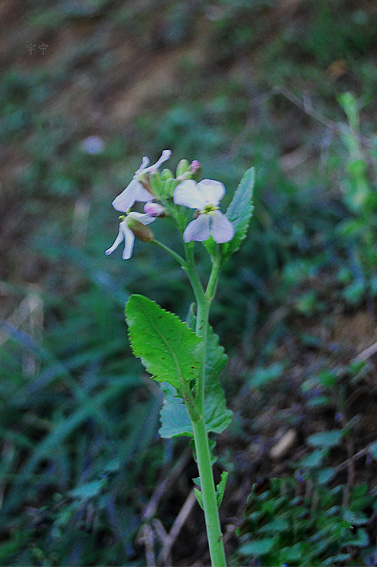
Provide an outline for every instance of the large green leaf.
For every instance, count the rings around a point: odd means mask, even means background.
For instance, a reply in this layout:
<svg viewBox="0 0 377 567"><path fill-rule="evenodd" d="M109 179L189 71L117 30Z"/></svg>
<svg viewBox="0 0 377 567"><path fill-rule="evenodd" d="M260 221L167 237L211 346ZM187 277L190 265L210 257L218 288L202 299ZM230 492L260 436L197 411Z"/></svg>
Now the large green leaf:
<svg viewBox="0 0 377 567"><path fill-rule="evenodd" d="M135 356L140 357L145 368L152 374L152 378L160 382L167 382L179 390L187 383L197 378L200 366L199 355L201 340L191 329L174 314L166 311L153 301L141 295L132 295L126 305L126 318L129 329L130 342Z"/></svg>
<svg viewBox="0 0 377 567"><path fill-rule="evenodd" d="M231 420L232 412L226 408L225 396L219 381L218 377L226 362L227 358L223 348L219 344L219 338L213 331L211 327L209 327L207 343L206 362L205 405L205 418L206 428L208 432L221 433L229 424ZM160 436L169 438L184 435L193 436L192 427L185 407L181 399L178 395L175 389L164 384L163 389L165 397L163 406L161 412L161 421ZM195 328L195 317L191 309L187 320L190 327Z"/></svg>
<svg viewBox="0 0 377 567"><path fill-rule="evenodd" d="M164 438L169 438L181 436L188 436L193 437L193 431L190 419L186 408L182 400L178 395L176 389L168 383L161 384L161 388L164 394L164 399L160 414L161 426L159 430L160 436Z"/></svg>
<svg viewBox="0 0 377 567"><path fill-rule="evenodd" d="M255 179L255 168L252 167L246 171L230 204L226 212L226 216L232 223L235 229L235 234L232 240L223 245L222 254L224 259L226 259L239 249L241 243L246 236L247 231L252 213L253 209L252 198Z"/></svg>

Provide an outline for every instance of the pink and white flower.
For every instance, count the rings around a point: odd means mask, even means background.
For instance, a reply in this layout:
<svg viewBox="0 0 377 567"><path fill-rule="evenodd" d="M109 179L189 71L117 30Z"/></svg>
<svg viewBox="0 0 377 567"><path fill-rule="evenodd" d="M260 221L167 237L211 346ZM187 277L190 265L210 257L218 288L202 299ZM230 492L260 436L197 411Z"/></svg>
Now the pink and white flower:
<svg viewBox="0 0 377 567"><path fill-rule="evenodd" d="M205 179L197 183L192 180L185 180L177 186L174 192L174 200L175 204L182 205L193 209L197 209L199 213L197 218L188 224L183 234L183 238L185 242L193 241L205 241L212 235L213 239L218 243L224 243L231 240L234 235L234 228L231 222L227 218L219 209L219 203L225 193L225 188L222 183L214 180Z"/></svg>
<svg viewBox="0 0 377 567"><path fill-rule="evenodd" d="M135 201L139 201L144 202L153 200L154 196L144 187L140 181L141 176L153 170L157 170L159 166L170 158L171 154L171 150L164 150L161 156L156 163L148 167L149 162L149 158L146 156L143 157L139 168L136 172L132 180L124 190L113 200L112 205L117 211L124 212L131 208Z"/></svg>
<svg viewBox="0 0 377 567"><path fill-rule="evenodd" d="M147 225L156 220L155 218L143 213L134 212L130 212L119 225L119 232L113 244L104 254L109 255L124 241L124 248L122 256L124 260L129 260L132 256L134 246L135 236L134 232L138 222L143 225Z"/></svg>

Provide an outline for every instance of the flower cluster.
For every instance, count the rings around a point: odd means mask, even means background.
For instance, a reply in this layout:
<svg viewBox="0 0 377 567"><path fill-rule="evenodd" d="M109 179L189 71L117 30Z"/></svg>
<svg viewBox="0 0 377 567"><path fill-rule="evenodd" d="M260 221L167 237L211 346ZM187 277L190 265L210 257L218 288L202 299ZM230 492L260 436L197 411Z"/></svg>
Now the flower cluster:
<svg viewBox="0 0 377 567"><path fill-rule="evenodd" d="M157 170L159 166L170 158L171 154L171 150L164 150L158 161L154 164L148 167L149 159L147 156L143 156L140 168L136 171L132 180L122 192L113 200L112 204L115 210L126 213L126 215L122 216L118 235L113 244L105 253L109 255L124 241L124 250L122 256L125 260L132 258L135 236L135 234L138 238L147 232L141 228L155 221L157 207L162 207L156 203L152 203L154 196L147 188L143 186L143 179L144 175L151 171ZM129 211L136 201L143 202L147 201L145 208L145 214ZM149 230L149 240L153 240L153 236Z"/></svg>
<svg viewBox="0 0 377 567"><path fill-rule="evenodd" d="M153 241L153 233L145 226L153 222L158 217L165 216L165 209L161 204L154 202L155 196L148 181L148 173L156 172L161 164L170 158L171 150L164 150L157 162L148 167L149 158L145 156L142 161L132 180L122 192L112 202L113 208L126 214L121 217L118 235L113 244L106 252L108 256L124 241L123 259L129 259L132 255L135 237L141 240L148 241ZM217 181L205 179L197 183L192 179L185 179L178 184L174 191L173 198L174 204L196 209L195 217L187 226L183 233L184 242L195 241L205 241L211 237L219 244L227 242L234 237L234 227L228 219L219 209L219 204L225 193L225 188L223 184ZM145 202L144 209L144 214L136 212L128 212L135 202ZM195 159L189 169L191 175L200 170L200 163Z"/></svg>

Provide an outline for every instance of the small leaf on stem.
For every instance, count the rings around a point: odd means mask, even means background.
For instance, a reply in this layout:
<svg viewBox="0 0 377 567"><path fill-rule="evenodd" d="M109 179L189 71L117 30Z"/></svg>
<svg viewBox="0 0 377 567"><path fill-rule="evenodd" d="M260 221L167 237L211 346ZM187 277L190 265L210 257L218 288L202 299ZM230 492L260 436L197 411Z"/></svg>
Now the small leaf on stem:
<svg viewBox="0 0 377 567"><path fill-rule="evenodd" d="M230 256L239 249L241 243L246 236L246 235L253 209L252 198L255 181L255 168L253 167L246 171L242 179L226 212L226 216L233 224L235 231L233 239L223 245L222 250L224 260Z"/></svg>
<svg viewBox="0 0 377 567"><path fill-rule="evenodd" d="M221 473L221 478L220 482L216 485L216 495L218 508L220 508L223 498L225 490L227 479L229 474L226 470Z"/></svg>

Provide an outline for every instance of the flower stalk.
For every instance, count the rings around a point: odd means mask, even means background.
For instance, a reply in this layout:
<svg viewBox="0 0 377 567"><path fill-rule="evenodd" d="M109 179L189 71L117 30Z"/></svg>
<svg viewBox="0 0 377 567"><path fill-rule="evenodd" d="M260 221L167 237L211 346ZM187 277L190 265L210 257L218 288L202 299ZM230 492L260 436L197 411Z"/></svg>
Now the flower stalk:
<svg viewBox="0 0 377 567"><path fill-rule="evenodd" d="M108 256L124 241L123 259L128 260L132 256L135 237L144 242L150 242L171 255L186 272L196 300L196 320L188 325L150 300L140 295L131 295L126 306L126 316L133 353L139 357L154 380L161 382L165 397L161 413L161 436L167 438L184 435L193 438L200 480L200 490L195 490L198 501L204 512L210 554L212 567L227 567L219 514L219 509L224 492L227 473L223 472L220 483L216 486L214 481L209 433L220 433L230 424L231 412L226 408L225 397L217 378L226 361L223 349L209 324L210 308L216 292L221 264L237 250L246 233L252 210L251 196L254 179L253 168L246 173L226 213L221 212L219 204L225 193L225 187L221 182L208 179L199 180L201 168L199 161L180 160L175 175L167 168L160 173L158 169L171 155L170 150L164 150L157 162L148 167L149 159L144 157L132 180L112 204L115 210L126 213L120 217L119 232L112 246L105 252ZM147 225L155 221L162 222L165 218L173 221L183 240L184 257L156 238ZM195 242L201 242L211 257L212 267L206 287L202 285L195 262L194 249ZM144 203L144 214L130 210L134 203ZM196 209L192 215L187 209Z"/></svg>
<svg viewBox="0 0 377 567"><path fill-rule="evenodd" d="M197 421L193 421L193 426L196 454L200 479L206 527L209 547L212 567L226 567L226 561L219 516L215 486L211 462L211 458L208 440L208 436L203 418Z"/></svg>
<svg viewBox="0 0 377 567"><path fill-rule="evenodd" d="M195 397L195 405L198 411L196 417L189 411L190 418L192 423L203 505L211 561L212 567L226 567L226 561L218 508L216 491L211 460L208 435L206 428L204 412L205 406L206 356L210 307L216 288L220 264L219 260L214 261L206 293L203 288L198 277L194 260L192 243L186 244L187 271L197 303L196 333L202 340L202 358L200 371L196 386Z"/></svg>

